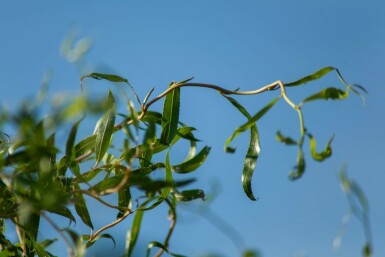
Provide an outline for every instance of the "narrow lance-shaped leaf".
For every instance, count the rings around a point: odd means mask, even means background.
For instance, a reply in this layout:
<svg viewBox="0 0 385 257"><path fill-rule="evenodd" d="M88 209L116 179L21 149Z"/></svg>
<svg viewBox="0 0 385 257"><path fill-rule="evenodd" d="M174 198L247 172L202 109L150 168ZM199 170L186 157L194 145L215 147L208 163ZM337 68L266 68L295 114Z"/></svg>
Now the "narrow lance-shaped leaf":
<svg viewBox="0 0 385 257"><path fill-rule="evenodd" d="M317 93L310 96L306 98L302 101L303 103L312 101L317 100L342 100L347 98L349 94L349 89L348 89L345 91L342 90L337 88L326 88Z"/></svg>
<svg viewBox="0 0 385 257"><path fill-rule="evenodd" d="M78 120L74 125L72 128L66 143L66 158L67 164L70 168L75 159L75 151L74 147L77 130L79 125L82 120Z"/></svg>
<svg viewBox="0 0 385 257"><path fill-rule="evenodd" d="M127 244L126 255L127 257L131 257L135 246L137 241L137 240L140 230L144 212L143 208L144 210L145 206L154 199L150 198L149 199L145 201L135 213L131 228L131 231L128 231L127 238Z"/></svg>
<svg viewBox="0 0 385 257"><path fill-rule="evenodd" d="M322 161L324 160L332 155L332 151L331 144L333 140L334 136L334 135L330 138L324 150L323 151L318 153L316 150L316 141L312 135L310 134L308 134L309 139L310 143L310 151L312 156L314 160L318 161Z"/></svg>
<svg viewBox="0 0 385 257"><path fill-rule="evenodd" d="M178 173L188 173L193 171L200 167L203 164L207 157L210 151L210 147L206 146L199 152L199 153L192 158L188 160L177 165L172 166L173 170Z"/></svg>
<svg viewBox="0 0 385 257"><path fill-rule="evenodd" d="M110 234L104 233L105 234L101 234L96 237L91 241L88 241L86 245L87 248L91 247L96 241L102 238L105 238L110 239L113 243L114 247L112 248L115 248L116 244L114 237L113 238ZM88 235L84 235L83 234L82 239L86 241L87 240L89 240L90 236Z"/></svg>
<svg viewBox="0 0 385 257"><path fill-rule="evenodd" d="M253 175L256 165L260 150L260 145L259 134L258 129L254 121L250 126L250 141L249 146L244 162L244 166L242 174L242 184L244 191L248 197L252 200L257 200L253 194L251 186L252 175ZM249 119L249 121L253 118L242 105L232 98L224 95L224 97L230 101L245 117ZM230 141L225 144L225 149L229 152L234 152L236 149L227 147L227 145L232 141ZM258 120L265 113L261 113L259 118L257 113ZM275 101L277 100L272 100Z"/></svg>
<svg viewBox="0 0 385 257"><path fill-rule="evenodd" d="M250 199L255 201L256 199L254 195L253 194L251 186L252 176L254 172L256 164L259 154L260 150L259 141L259 137L257 128L253 125L250 130L251 136L249 145L247 153L244 162L244 166L242 174L242 178L241 180L244 191L248 197Z"/></svg>
<svg viewBox="0 0 385 257"><path fill-rule="evenodd" d="M283 136L280 131L277 131L276 137L277 141L281 142L287 145L298 145L298 143L294 140L292 138Z"/></svg>
<svg viewBox="0 0 385 257"><path fill-rule="evenodd" d="M166 96L163 109L162 120L162 131L161 135L160 142L165 145L169 145L172 141L176 134L179 120L180 97L180 87L173 90ZM171 86L175 84L171 84Z"/></svg>
<svg viewBox="0 0 385 257"><path fill-rule="evenodd" d="M147 250L146 257L149 257L151 252L151 249L154 247L160 248L161 249L168 253L170 256L177 257L186 257L186 256L178 254L173 253L168 251L167 247L162 244L161 243L156 241L151 241L153 242L150 242L147 248Z"/></svg>
<svg viewBox="0 0 385 257"><path fill-rule="evenodd" d="M93 229L93 225L90 217L86 203L82 193L78 192L75 192L74 195L74 201L75 209L77 213L84 223L88 226ZM80 186L78 184L74 184L73 186L74 190L80 190Z"/></svg>
<svg viewBox="0 0 385 257"><path fill-rule="evenodd" d="M103 116L98 122L96 126L94 134L96 135L95 148L96 162L95 167L101 161L109 146L112 138L115 119L115 112L116 114L115 105L115 101L112 95L111 91L109 91L107 102L107 109Z"/></svg>
<svg viewBox="0 0 385 257"><path fill-rule="evenodd" d="M317 80L324 76L330 72L334 70L336 70L336 68L332 67L325 67L312 74L302 78L296 81L288 83L285 83L285 87L289 87L302 85L314 80Z"/></svg>
<svg viewBox="0 0 385 257"><path fill-rule="evenodd" d="M228 145L241 133L245 131L251 127L262 117L270 110L279 99L280 98L275 98L267 105L263 108L256 114L252 117L244 124L236 129L231 137L228 138L225 143L225 150L229 149L228 148Z"/></svg>
<svg viewBox="0 0 385 257"><path fill-rule="evenodd" d="M131 208L131 194L130 189L129 187L125 187L120 190L119 189L118 196L118 206L121 207L127 208ZM120 211L117 216L117 218L119 218L124 215L124 212L122 211Z"/></svg>
<svg viewBox="0 0 385 257"><path fill-rule="evenodd" d="M305 170L305 161L302 148L299 148L297 156L297 161L293 171L289 173L289 177L291 180L295 180L300 178L303 174Z"/></svg>
<svg viewBox="0 0 385 257"><path fill-rule="evenodd" d="M182 201L184 202L200 199L204 200L205 196L205 194L203 190L198 189L194 189L192 190L187 190L175 193L175 196L178 201Z"/></svg>

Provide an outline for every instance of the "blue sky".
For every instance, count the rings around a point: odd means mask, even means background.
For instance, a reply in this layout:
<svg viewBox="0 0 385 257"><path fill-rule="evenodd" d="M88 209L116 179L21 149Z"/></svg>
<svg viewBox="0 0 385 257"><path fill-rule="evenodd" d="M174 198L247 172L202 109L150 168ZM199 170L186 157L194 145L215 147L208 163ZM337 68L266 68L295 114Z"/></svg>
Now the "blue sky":
<svg viewBox="0 0 385 257"><path fill-rule="evenodd" d="M287 174L295 163L295 151L276 142L275 133L279 128L286 134L295 136L298 131L297 116L286 104L280 103L258 123L261 137L261 154L253 180L253 188L260 201L250 202L243 193L240 181L244 153L247 148L247 135L241 136L234 142L238 147L237 154L230 155L223 152L223 143L236 127L244 122L244 118L216 93L208 90L187 88L182 90L181 121L199 129L197 136L212 147L211 155L204 166L195 175L200 181L197 186L209 192L217 185L219 193L209 208L231 225L242 235L245 248L259 249L264 257L277 256L335 256L344 257L359 256L364 240L361 224L352 216L341 246L338 250L333 249L332 243L340 228L342 218L348 209L347 201L339 187L338 174L344 163L348 165L348 175L361 186L369 200L375 257L385 255L385 171L382 158L385 123L384 87L385 53L385 3L373 0L273 1L171 1L67 1L63 2L45 1L23 2L11 1L0 3L0 102L15 107L20 99L33 95L38 91L44 73L49 69L54 73L49 92L54 94L63 91L80 94L79 77L86 72L108 72L127 77L142 98L155 85L155 93L161 93L171 81L177 81L194 76L194 81L216 84L231 89L252 90L276 80L291 81L330 65L338 68L348 81L364 85L369 92L364 107L359 97L352 95L348 101L311 103L304 108L305 120L308 128L323 146L334 133L333 157L323 163L315 163L308 158L308 168L302 179L293 183L287 179ZM239 251L226 236L205 219L183 207L179 223L171 242L171 250L196 257L209 252L231 256L239 256ZM60 53L60 44L75 29L75 40L89 38L93 46L81 65L70 64ZM165 208L145 216L146 225L141 234L142 251L136 254L143 257L145 245L152 240L162 240L168 225ZM340 85L335 75L331 74L322 80L301 89L289 89L287 94L298 102L307 94L318 91L323 87ZM274 91L258 96L236 98L254 114L279 92ZM110 84L90 81L87 85L89 90L103 93ZM90 252L89 256L102 256L103 250L110 251L111 242L100 242L98 250ZM122 249L125 232L122 228L110 233L117 233L121 239L111 256ZM57 244L57 254L66 255L63 245ZM106 217L96 212L92 218L100 222ZM129 228L131 218L123 225ZM161 103L153 106L161 111ZM46 235L52 235L47 226ZM195 203L194 210L201 206Z"/></svg>

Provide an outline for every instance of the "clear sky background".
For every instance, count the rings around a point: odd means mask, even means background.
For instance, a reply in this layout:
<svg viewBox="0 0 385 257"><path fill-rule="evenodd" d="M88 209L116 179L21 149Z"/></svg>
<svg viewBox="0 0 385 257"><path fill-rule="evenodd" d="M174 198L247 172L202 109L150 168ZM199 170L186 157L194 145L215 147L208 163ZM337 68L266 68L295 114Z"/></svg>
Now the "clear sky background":
<svg viewBox="0 0 385 257"><path fill-rule="evenodd" d="M179 81L195 75L194 81L216 84L231 89L252 90L276 80L292 81L328 65L337 67L348 81L364 85L369 92L364 107L359 97L352 95L347 101L311 103L303 109L308 130L317 138L321 148L334 133L333 157L322 163L316 163L308 158L308 167L302 179L291 183L286 176L295 163L296 151L275 141L275 133L280 128L284 134L296 137L298 132L297 114L282 101L258 123L262 150L253 180L253 189L259 200L253 203L244 195L240 181L244 154L248 143L246 134L236 139L237 153L230 155L223 152L223 143L236 127L244 122L244 117L215 92L204 89L182 88L181 121L199 129L196 136L212 147L211 155L195 176L201 181L195 185L209 192L220 191L208 208L242 234L240 240L235 232L237 248L226 233L220 231L204 217L196 214L204 205L196 203L192 209L181 207L179 224L171 241L172 251L190 256L201 256L206 253L214 253L229 257L239 255L239 248L252 248L260 250L264 257L303 256L322 257L329 256L350 257L359 256L365 240L361 223L352 216L340 248L335 250L332 243L340 229L342 218L349 208L338 182L338 174L344 164L348 166L348 175L360 185L369 200L375 257L385 256L385 170L384 166L385 96L385 2L372 0L272 1L166 0L158 1L1 1L0 9L0 102L15 107L20 99L34 95L39 89L43 75L48 69L54 73L50 89L51 94L63 91L80 94L79 77L86 72L106 72L118 74L128 79L142 98L155 85L155 93L161 93L171 81ZM154 214L146 213L136 256L143 256L148 242L154 240L162 241L167 230L166 209L162 209ZM93 46L82 63L72 64L60 54L60 45L74 29L78 31L74 39L90 38ZM119 256L124 246L125 230L132 223L130 218L123 226L110 232L118 234L119 241L114 251L110 242L101 240L88 256ZM324 79L301 89L288 89L288 95L299 102L305 95L327 86L341 86L334 73ZM236 98L254 114L279 93L275 91L263 95ZM105 92L112 84L88 81L88 90ZM92 217L99 226L107 219L98 206ZM61 256L67 255L63 244L58 243L51 250ZM42 231L44 236L58 236L48 227ZM161 104L156 104L153 109L161 110ZM175 160L184 156L174 153Z"/></svg>

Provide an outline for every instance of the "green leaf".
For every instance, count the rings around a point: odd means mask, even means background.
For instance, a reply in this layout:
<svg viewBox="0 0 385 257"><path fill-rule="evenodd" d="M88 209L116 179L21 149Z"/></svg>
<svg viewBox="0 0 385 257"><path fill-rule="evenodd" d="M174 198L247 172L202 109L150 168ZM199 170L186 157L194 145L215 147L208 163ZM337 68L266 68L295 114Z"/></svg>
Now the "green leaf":
<svg viewBox="0 0 385 257"><path fill-rule="evenodd" d="M122 77L116 75L108 74L96 73L92 73L83 77L90 77L99 80L103 80L101 79L107 80L111 82L121 82L128 83L128 80Z"/></svg>
<svg viewBox="0 0 385 257"><path fill-rule="evenodd" d="M294 170L289 173L289 177L291 180L295 180L300 178L303 174L305 170L305 161L303 153L303 151L300 147L298 153L297 158L297 162L295 168L294 166Z"/></svg>
<svg viewBox="0 0 385 257"><path fill-rule="evenodd" d="M75 145L75 157L77 158L83 155L89 151L90 150L94 150L96 139L96 135L92 135L85 138Z"/></svg>
<svg viewBox="0 0 385 257"><path fill-rule="evenodd" d="M69 209L63 206L61 206L61 207L53 209L46 210L48 211L67 218L72 222L76 223L76 219L75 218Z"/></svg>
<svg viewBox="0 0 385 257"><path fill-rule="evenodd" d="M112 95L111 91L109 91L107 102L107 109L102 117L98 122L96 126L94 134L96 135L95 150L96 158L96 162L95 167L101 161L109 146L112 138L115 119L115 112L116 114L115 105L115 101Z"/></svg>
<svg viewBox="0 0 385 257"><path fill-rule="evenodd" d="M181 201L185 202L194 200L199 199L205 200L205 194L203 190L195 189L192 190L185 190L180 192L176 192L175 195L177 201Z"/></svg>
<svg viewBox="0 0 385 257"><path fill-rule="evenodd" d="M178 173L188 173L193 171L200 167L203 164L207 157L209 153L211 148L207 146L205 146L199 153L192 158L188 160L177 165L172 166L173 170Z"/></svg>
<svg viewBox="0 0 385 257"><path fill-rule="evenodd" d="M128 232L127 239L128 242L126 242L127 247L126 251L127 251L126 255L127 257L131 257L135 246L137 241L138 236L140 231L142 221L145 207L149 203L153 200L153 198L149 198L143 203L142 203L140 207L135 213L131 228L131 231Z"/></svg>
<svg viewBox="0 0 385 257"><path fill-rule="evenodd" d="M259 137L257 128L253 125L250 130L251 136L249 145L247 153L244 162L244 166L242 174L242 179L241 179L244 191L248 197L250 199L255 201L256 199L252 191L251 184L252 176L254 172L259 154L260 150L259 141Z"/></svg>
<svg viewBox="0 0 385 257"><path fill-rule="evenodd" d="M75 209L77 213L84 223L88 226L93 229L93 225L90 217L86 203L82 193L78 192L75 192L74 195L74 203ZM78 184L74 184L73 186L74 190L80 190L80 186Z"/></svg>
<svg viewBox="0 0 385 257"><path fill-rule="evenodd" d="M74 166L76 166L75 159L76 159L75 154L74 143L75 145L75 140L79 124L83 120L81 119L77 121L72 128L66 143L66 159L65 159L67 163L66 163L69 168L70 166L71 171L78 175ZM64 170L64 174L61 175L65 175L65 171Z"/></svg>
<svg viewBox="0 0 385 257"><path fill-rule="evenodd" d="M147 102L150 96L154 90L154 87L152 88L151 89L146 95L144 99L142 104L143 106L146 105Z"/></svg>
<svg viewBox="0 0 385 257"><path fill-rule="evenodd" d="M363 255L364 257L368 257L372 256L372 249L370 243L366 243L363 248Z"/></svg>
<svg viewBox="0 0 385 257"><path fill-rule="evenodd" d="M253 175L256 166L256 162L258 158L260 150L260 143L258 129L255 123L256 122L252 122L250 126L250 140L248 150L245 157L243 170L242 175L242 179L241 179L244 191L248 197L252 200L257 200L253 194L251 186L252 175ZM242 105L234 99L230 97L222 95L227 99L246 117L249 121L255 118L258 120L261 117L273 106L278 99L274 99L271 103L259 112L258 112L253 118ZM231 139L225 142L225 150L228 152L234 152L235 148L228 147L228 144L233 140Z"/></svg>
<svg viewBox="0 0 385 257"><path fill-rule="evenodd" d="M92 246L96 241L102 238L106 238L111 240L112 241L114 246L112 247L114 248L116 247L116 243L114 237L113 238L110 234L104 233L105 234L101 234L95 237L92 241L88 241L86 244L86 248L88 248ZM84 235L82 236L83 240L89 240L90 236L88 235Z"/></svg>
<svg viewBox="0 0 385 257"><path fill-rule="evenodd" d="M177 132L177 130L179 119L180 97L180 87L173 90L166 96L163 109L162 120L162 131L161 135L160 142L165 145L169 145L173 140ZM169 85L172 86L173 84Z"/></svg>
<svg viewBox="0 0 385 257"><path fill-rule="evenodd" d="M333 140L334 136L334 135L330 138L325 148L322 152L318 153L317 154L316 147L316 141L312 135L311 134L307 134L309 138L310 142L310 151L312 156L314 160L318 161L322 161L324 160L332 155L332 151L331 144Z"/></svg>
<svg viewBox="0 0 385 257"><path fill-rule="evenodd" d="M336 68L332 67L325 67L312 74L302 78L296 81L288 83L284 83L285 87L289 87L302 85L314 80L317 80L324 76L330 72L336 70Z"/></svg>
<svg viewBox="0 0 385 257"><path fill-rule="evenodd" d="M269 111L279 99L280 98L275 98L267 105L263 108L256 114L252 117L244 124L236 129L231 137L228 138L225 143L225 151L229 152L228 149L228 145L241 133L247 130L254 125L255 125L255 123Z"/></svg>
<svg viewBox="0 0 385 257"><path fill-rule="evenodd" d="M326 88L317 93L310 96L303 100L303 103L312 101L317 100L330 100L328 99L335 100L342 100L347 98L349 93L349 91L348 90L344 91L340 89L336 88Z"/></svg>
<svg viewBox="0 0 385 257"><path fill-rule="evenodd" d="M276 136L277 141L281 142L287 145L298 145L298 143L294 140L292 138L283 136L280 131L277 131Z"/></svg>
<svg viewBox="0 0 385 257"><path fill-rule="evenodd" d="M120 190L119 189L118 196L118 206L121 207L127 208L131 208L131 194L130 189L129 187L125 187ZM120 211L117 216L117 219L124 215L124 212L122 211Z"/></svg>
<svg viewBox="0 0 385 257"><path fill-rule="evenodd" d="M168 253L170 256L177 257L186 257L186 256L173 253L169 252L167 248L168 247L166 247L162 244L158 242L154 241L153 241L151 242L150 242L147 248L147 250L146 257L149 257L151 252L151 248L156 247L161 249Z"/></svg>

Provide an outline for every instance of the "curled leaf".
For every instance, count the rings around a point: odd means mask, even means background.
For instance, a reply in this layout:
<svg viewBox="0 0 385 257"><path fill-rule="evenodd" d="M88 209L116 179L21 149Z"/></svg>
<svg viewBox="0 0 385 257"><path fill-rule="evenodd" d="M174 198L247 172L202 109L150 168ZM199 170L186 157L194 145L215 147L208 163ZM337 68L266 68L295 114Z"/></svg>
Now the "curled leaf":
<svg viewBox="0 0 385 257"><path fill-rule="evenodd" d="M310 151L312 156L314 160L318 161L322 161L324 160L332 155L332 151L331 144L333 140L334 136L334 135L330 138L324 150L323 151L318 153L316 150L316 141L312 135L310 134L308 134L309 139L310 143Z"/></svg>
<svg viewBox="0 0 385 257"><path fill-rule="evenodd" d="M188 160L177 165L172 166L173 170L178 173L188 173L193 171L200 167L203 164L207 157L209 153L211 148L207 146L205 146L199 153L192 158Z"/></svg>
<svg viewBox="0 0 385 257"><path fill-rule="evenodd" d="M283 136L280 131L277 131L276 136L277 141L281 142L287 145L298 145L298 143L294 140L292 138Z"/></svg>

